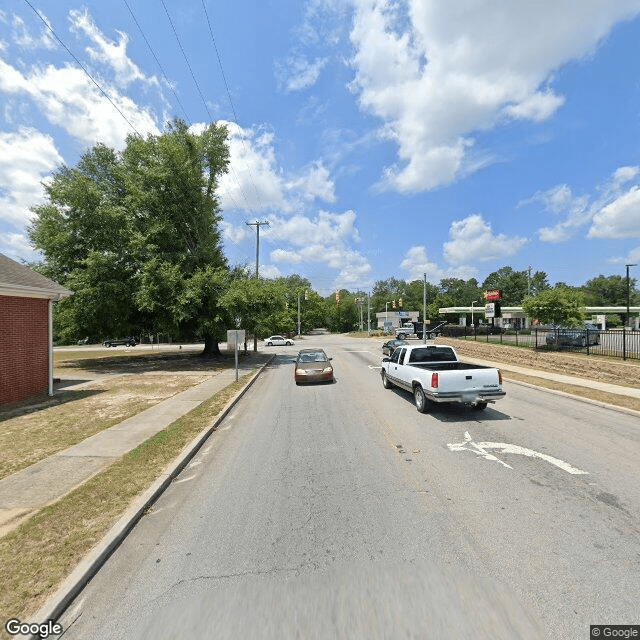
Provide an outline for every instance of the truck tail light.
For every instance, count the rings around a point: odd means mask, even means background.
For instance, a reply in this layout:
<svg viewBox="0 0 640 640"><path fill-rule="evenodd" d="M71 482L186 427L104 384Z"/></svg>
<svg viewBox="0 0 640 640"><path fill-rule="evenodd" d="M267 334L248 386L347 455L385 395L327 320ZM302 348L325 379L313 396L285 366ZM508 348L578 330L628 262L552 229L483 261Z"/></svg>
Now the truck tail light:
<svg viewBox="0 0 640 640"><path fill-rule="evenodd" d="M500 370L498 368L498 375L499 383L501 386L503 381L502 378L502 374Z"/></svg>
<svg viewBox="0 0 640 640"><path fill-rule="evenodd" d="M434 388L438 388L438 374L439 373L436 372L432 373L431 382L431 387Z"/></svg>

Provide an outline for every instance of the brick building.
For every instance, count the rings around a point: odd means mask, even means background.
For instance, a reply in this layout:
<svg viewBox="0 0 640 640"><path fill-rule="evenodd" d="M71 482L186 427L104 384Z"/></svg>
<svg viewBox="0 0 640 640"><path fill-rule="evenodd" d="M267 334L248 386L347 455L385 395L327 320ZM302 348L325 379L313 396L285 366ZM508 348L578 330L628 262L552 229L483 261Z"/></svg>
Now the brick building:
<svg viewBox="0 0 640 640"><path fill-rule="evenodd" d="M53 396L53 361L52 310L53 302L73 293L29 268L0 254L0 405L19 401L47 393Z"/></svg>

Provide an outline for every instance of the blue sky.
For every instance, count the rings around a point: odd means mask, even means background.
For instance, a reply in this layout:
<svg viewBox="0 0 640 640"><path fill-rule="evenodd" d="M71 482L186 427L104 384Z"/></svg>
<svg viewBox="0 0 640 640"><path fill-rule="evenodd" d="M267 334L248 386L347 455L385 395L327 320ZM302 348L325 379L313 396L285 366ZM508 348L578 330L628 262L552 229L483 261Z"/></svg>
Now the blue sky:
<svg viewBox="0 0 640 640"><path fill-rule="evenodd" d="M93 2L15 0L0 7L0 252L16 259L36 260L26 236L31 207L43 202L42 184L61 163L73 166L86 149L99 142L121 149L128 132L159 133L168 119L181 116L196 129L212 119L228 123L232 170L220 182L225 251L231 263L255 263L255 231L244 223L268 219L260 234L260 271L266 277L299 273L324 295L336 288L369 289L375 281L393 276L409 280L423 277L436 284L442 277L483 278L500 266L546 271L550 281L580 284L599 274L624 274L624 264L640 262L640 0L556 0L552 1L442 0L291 0L216 2L209 0L118 0ZM45 22L109 96L108 100L55 37Z"/></svg>

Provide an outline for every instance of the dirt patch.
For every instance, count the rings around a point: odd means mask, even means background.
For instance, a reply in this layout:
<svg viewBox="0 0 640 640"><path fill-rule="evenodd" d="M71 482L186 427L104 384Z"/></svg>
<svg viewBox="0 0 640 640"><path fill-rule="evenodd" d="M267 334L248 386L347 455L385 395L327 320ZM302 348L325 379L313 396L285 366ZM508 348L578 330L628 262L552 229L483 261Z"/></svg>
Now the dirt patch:
<svg viewBox="0 0 640 640"><path fill-rule="evenodd" d="M81 391L66 391L65 402L0 421L0 450L2 454L0 461L0 479L80 442L86 438L110 427L168 398L210 378L211 374L202 373L186 374L156 373L145 375L118 375L105 378L86 387Z"/></svg>
<svg viewBox="0 0 640 640"><path fill-rule="evenodd" d="M449 338L437 338L436 343L452 344L462 359L466 356L543 371L573 376L590 380L634 388L640 387L640 363L625 361L601 356L537 351L529 348L502 345L480 341Z"/></svg>

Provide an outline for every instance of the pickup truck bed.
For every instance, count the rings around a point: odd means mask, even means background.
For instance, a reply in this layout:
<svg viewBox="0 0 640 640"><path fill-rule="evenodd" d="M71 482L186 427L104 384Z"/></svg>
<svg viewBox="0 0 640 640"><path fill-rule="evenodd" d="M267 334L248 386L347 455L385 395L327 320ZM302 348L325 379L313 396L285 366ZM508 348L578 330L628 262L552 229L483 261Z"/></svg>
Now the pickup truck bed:
<svg viewBox="0 0 640 640"><path fill-rule="evenodd" d="M412 363L411 366L434 371L445 371L479 369L490 369L490 367L462 362L438 362L436 363Z"/></svg>

